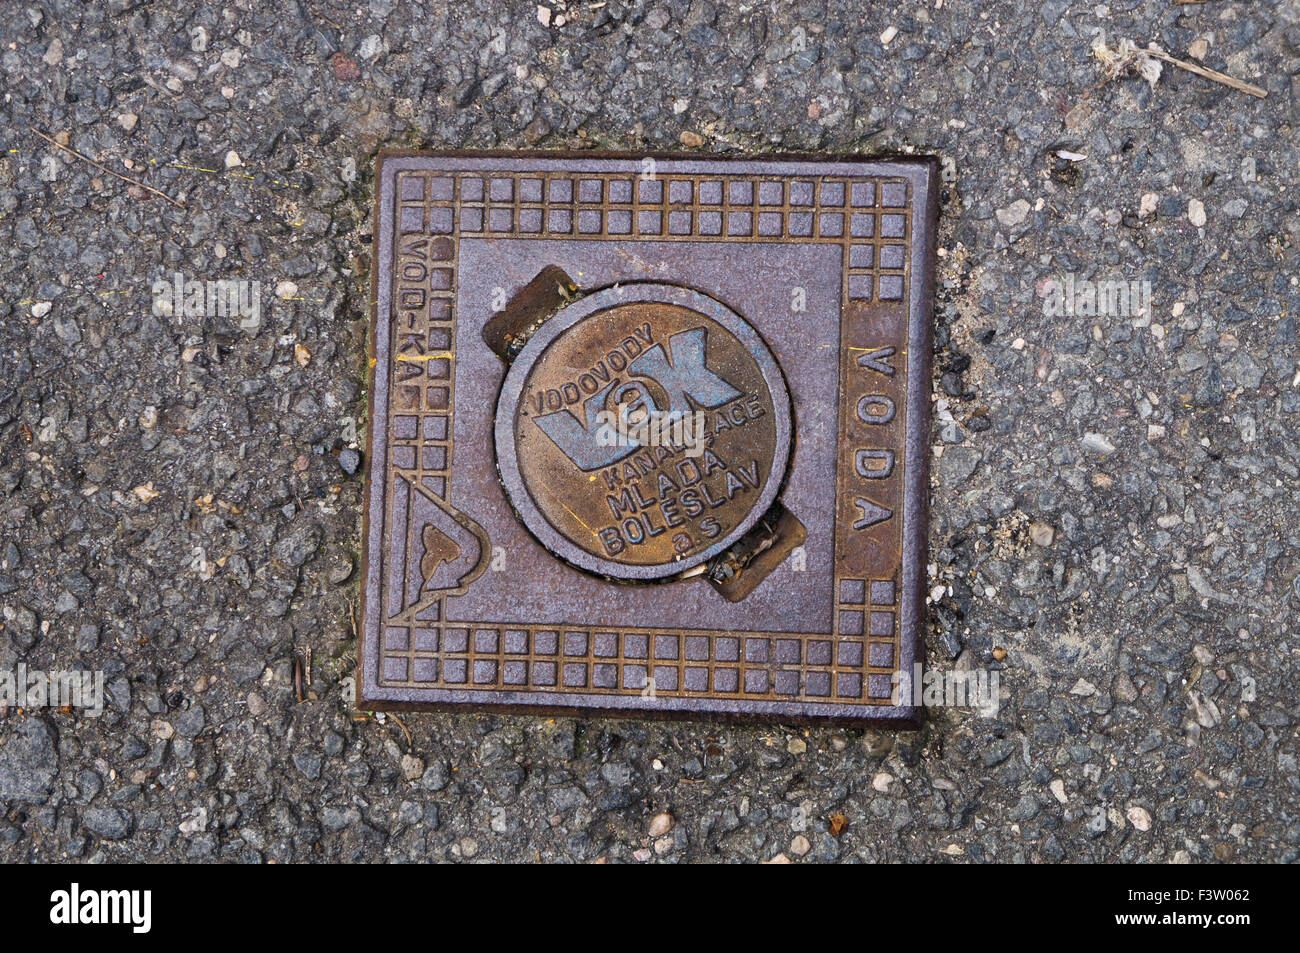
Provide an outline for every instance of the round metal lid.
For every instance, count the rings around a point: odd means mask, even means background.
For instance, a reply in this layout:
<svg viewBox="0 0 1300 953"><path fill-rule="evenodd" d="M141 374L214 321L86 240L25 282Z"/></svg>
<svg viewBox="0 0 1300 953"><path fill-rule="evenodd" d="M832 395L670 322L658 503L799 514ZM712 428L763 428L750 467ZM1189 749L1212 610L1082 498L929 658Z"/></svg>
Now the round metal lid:
<svg viewBox="0 0 1300 953"><path fill-rule="evenodd" d="M494 433L499 473L508 498L523 523L548 550L573 565L615 579L646 581L672 577L708 560L739 540L776 500L789 463L792 414L789 393L777 362L757 332L740 316L716 300L688 288L655 283L634 283L607 288L577 300L540 326L519 353L507 373L497 405Z"/></svg>

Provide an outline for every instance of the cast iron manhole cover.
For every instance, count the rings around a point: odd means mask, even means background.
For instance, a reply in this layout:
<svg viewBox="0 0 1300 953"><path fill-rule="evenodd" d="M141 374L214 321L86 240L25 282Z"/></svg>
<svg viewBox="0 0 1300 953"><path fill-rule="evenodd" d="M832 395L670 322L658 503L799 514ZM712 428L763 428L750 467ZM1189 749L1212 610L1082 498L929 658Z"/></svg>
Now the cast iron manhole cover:
<svg viewBox="0 0 1300 953"><path fill-rule="evenodd" d="M727 306L690 289L656 282L606 288L570 305L539 327L516 357L502 389L495 422L498 466L507 494L524 523L549 550L577 566L615 579L650 580L680 575L738 542L773 504L785 473L790 447L790 400L777 363L757 333Z"/></svg>
<svg viewBox="0 0 1300 953"><path fill-rule="evenodd" d="M929 159L730 160L533 155L392 154L381 156L376 213L375 315L363 629L358 694L361 708L479 709L907 723L917 716L909 689L923 604L936 165Z"/></svg>

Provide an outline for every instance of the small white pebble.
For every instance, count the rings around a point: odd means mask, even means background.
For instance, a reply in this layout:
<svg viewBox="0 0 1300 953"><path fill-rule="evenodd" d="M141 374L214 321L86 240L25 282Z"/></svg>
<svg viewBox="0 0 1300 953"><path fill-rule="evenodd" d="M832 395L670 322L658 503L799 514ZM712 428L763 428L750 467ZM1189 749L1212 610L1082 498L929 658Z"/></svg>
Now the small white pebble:
<svg viewBox="0 0 1300 953"><path fill-rule="evenodd" d="M1082 441L1084 449L1103 455L1109 455L1115 453L1116 449L1114 445L1103 435L1095 432L1087 432Z"/></svg>
<svg viewBox="0 0 1300 953"><path fill-rule="evenodd" d="M62 61L64 53L63 45L60 39L56 38L49 44L46 51L42 57L42 61L51 66L56 66Z"/></svg>
<svg viewBox="0 0 1300 953"><path fill-rule="evenodd" d="M404 777L409 781L415 781L419 779L423 776L425 769L425 764L423 760L416 756L407 753L402 756L400 760L400 766Z"/></svg>
<svg viewBox="0 0 1300 953"><path fill-rule="evenodd" d="M383 51L383 40L378 34L371 34L361 41L357 48L357 57L364 61L369 62L377 58Z"/></svg>
<svg viewBox="0 0 1300 953"><path fill-rule="evenodd" d="M995 210L995 215L1000 223L1005 227L1014 227L1024 222L1031 210L1029 202L1022 198L1017 200L1004 208Z"/></svg>

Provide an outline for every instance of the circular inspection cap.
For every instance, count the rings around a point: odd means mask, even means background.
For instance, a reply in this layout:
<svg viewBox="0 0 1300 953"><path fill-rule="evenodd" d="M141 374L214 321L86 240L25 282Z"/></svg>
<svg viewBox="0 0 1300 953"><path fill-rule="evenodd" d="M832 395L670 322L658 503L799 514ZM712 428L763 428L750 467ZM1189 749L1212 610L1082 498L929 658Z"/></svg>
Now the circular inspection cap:
<svg viewBox="0 0 1300 953"><path fill-rule="evenodd" d="M655 283L633 283L604 289L577 300L541 325L518 354L505 377L495 416L495 444L500 477L511 503L525 526L552 553L581 569L623 580L657 580L677 575L726 550L750 529L777 498L790 457L791 409L789 393L777 362L757 332L740 316L716 300L688 288Z"/></svg>

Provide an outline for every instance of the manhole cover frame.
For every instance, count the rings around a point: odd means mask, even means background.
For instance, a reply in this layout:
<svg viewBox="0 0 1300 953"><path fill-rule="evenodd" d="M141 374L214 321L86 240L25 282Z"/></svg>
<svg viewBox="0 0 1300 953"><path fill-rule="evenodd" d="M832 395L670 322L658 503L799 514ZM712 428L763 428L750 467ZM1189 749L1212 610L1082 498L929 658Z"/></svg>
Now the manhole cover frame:
<svg viewBox="0 0 1300 953"><path fill-rule="evenodd" d="M938 197L938 163L931 157L782 157L736 161L677 155L465 152L389 152L377 160L370 398L371 437L364 530L362 621L357 678L357 706L369 710L473 710L700 719L711 717L757 721L913 725L920 717L911 686L923 613L927 523L934 252ZM897 524L896 572L892 580L841 577L838 549L833 617L857 616L857 639L841 637L839 620L821 637L832 646L830 659L808 655L792 667L833 687L819 697L772 698L771 680L782 664L772 653L782 633L737 633L720 641L737 643L742 688L729 693L708 688L692 696L679 681L670 692L583 689L558 683L550 691L502 686L477 687L472 672L508 657L498 641L495 662L476 652L472 622L470 646L445 644L435 654L468 669L461 687L412 683L412 664L422 660L412 641L392 655L391 619L380 619L385 587L396 579L387 569L389 534L385 524L390 466L397 302L395 250L401 241L399 178L410 171L447 179L476 178L484 185L498 177L561 175L635 181L650 161L663 179L753 183L751 238L761 241L759 187L777 179L788 185L783 212L794 212L793 183L812 183L815 194L810 212L818 238L826 215L844 214L844 287L876 281L877 295L883 293L878 256L874 268L850 262L849 193L874 188L877 229L886 213L903 223L894 237L906 247L900 276L887 275L901 291L904 332L887 344L859 346L842 360L835 533ZM855 421L845 419L874 390L888 389L889 378L906 380L889 402L890 417L906 423L886 471L870 472L884 457L868 457L866 478L889 477L874 484L853 479ZM894 611L893 658L887 666L864 661L876 607ZM843 647L863 650L859 674L847 673L864 684L857 698L833 688L847 674L836 666ZM866 679L887 676L894 684L888 698L878 692L867 704ZM749 674L766 677L767 696L748 697ZM852 384L845 372L850 362L878 376ZM690 637L684 629L675 639L681 676ZM482 564L443 593L461 593L486 566ZM842 328L861 340L849 317L853 307L845 296ZM390 677L403 650L408 664L404 680ZM885 413L885 403L866 404L864 420ZM628 640L657 646L660 635L628 635ZM452 220L463 211L459 193L450 205ZM868 491L888 486L879 505ZM888 206L882 194L888 187L898 205ZM478 214L487 216L489 197L484 194ZM485 219L477 237L491 237ZM828 183L832 205L822 205ZM751 660L750 642L760 643Z"/></svg>

